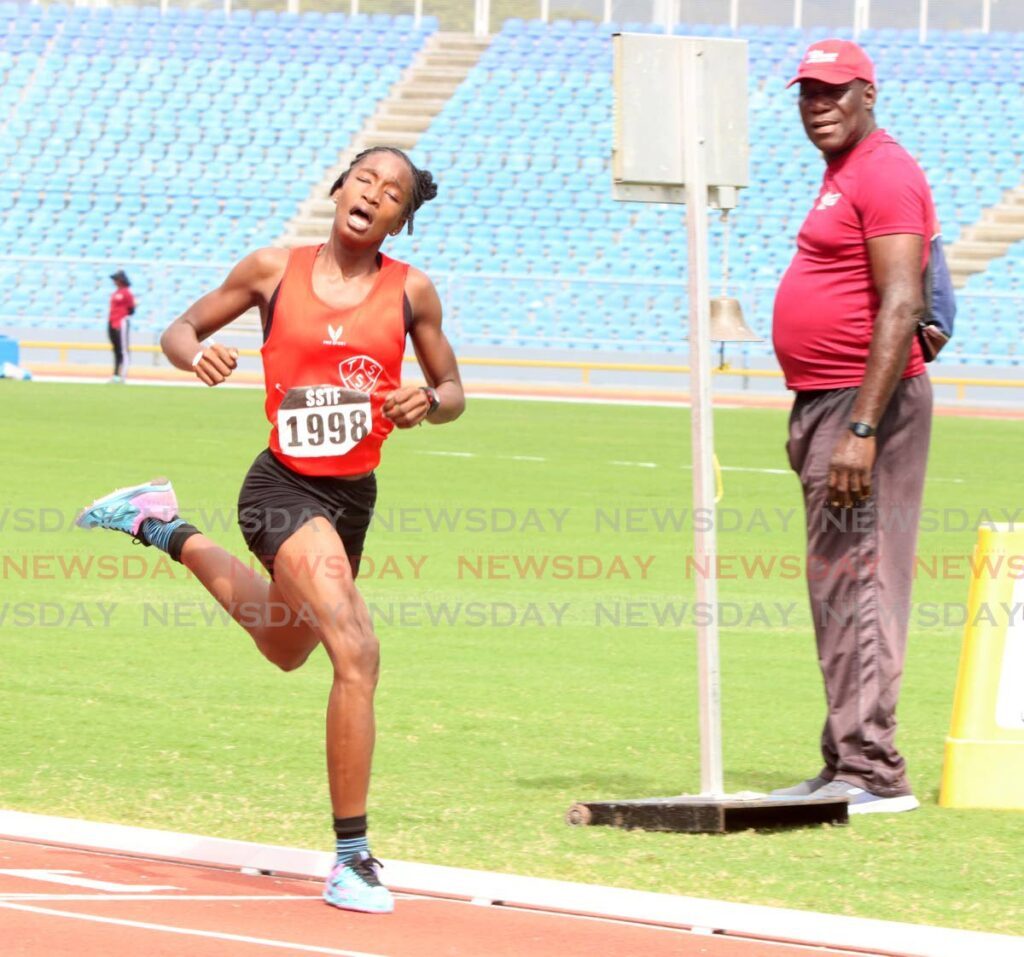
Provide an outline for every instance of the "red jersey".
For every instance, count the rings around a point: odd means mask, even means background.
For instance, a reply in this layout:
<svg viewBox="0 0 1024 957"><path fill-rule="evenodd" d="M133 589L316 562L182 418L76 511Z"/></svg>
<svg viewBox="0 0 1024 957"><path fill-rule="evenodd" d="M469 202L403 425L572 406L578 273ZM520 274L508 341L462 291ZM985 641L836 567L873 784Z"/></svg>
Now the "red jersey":
<svg viewBox="0 0 1024 957"><path fill-rule="evenodd" d="M135 302L129 287L116 288L110 299L108 322L112 329L119 329L126 318L134 312Z"/></svg>
<svg viewBox="0 0 1024 957"><path fill-rule="evenodd" d="M797 251L777 290L773 320L773 344L789 388L797 391L858 387L863 380L874 324L880 304L871 273L866 240L884 235L915 234L924 238L922 272L927 262L929 241L938 227L929 187L919 165L883 130L876 130L851 150L828 163L819 194L797 237ZM920 348L915 336L903 379L925 372Z"/></svg>
<svg viewBox="0 0 1024 957"><path fill-rule="evenodd" d="M406 334L404 302L408 265L381 255L381 267L365 300L353 307L340 309L323 302L313 291L312 273L319 246L293 248L272 304L269 333L262 347L266 394L265 411L271 426L269 448L276 458L293 471L310 476L347 476L371 472L379 463L381 446L394 424L381 413L385 396L400 386Z"/></svg>

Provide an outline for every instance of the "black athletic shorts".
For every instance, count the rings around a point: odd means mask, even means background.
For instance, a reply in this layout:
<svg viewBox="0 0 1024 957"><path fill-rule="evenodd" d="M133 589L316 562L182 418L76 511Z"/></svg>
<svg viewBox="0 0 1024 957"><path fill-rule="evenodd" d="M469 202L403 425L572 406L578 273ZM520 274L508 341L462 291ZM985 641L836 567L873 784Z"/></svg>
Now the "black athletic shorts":
<svg viewBox="0 0 1024 957"><path fill-rule="evenodd" d="M247 546L273 576L273 563L278 550L293 533L314 517L323 516L334 526L342 540L355 578L377 494L376 476L372 474L358 479L303 476L286 467L266 448L255 459L243 483L238 500L238 522Z"/></svg>

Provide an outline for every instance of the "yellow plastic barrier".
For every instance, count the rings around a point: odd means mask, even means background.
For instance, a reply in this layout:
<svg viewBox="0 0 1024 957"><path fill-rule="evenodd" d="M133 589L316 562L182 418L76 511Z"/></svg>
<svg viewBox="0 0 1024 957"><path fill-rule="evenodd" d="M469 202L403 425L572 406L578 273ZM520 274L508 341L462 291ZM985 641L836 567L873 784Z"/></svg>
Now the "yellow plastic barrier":
<svg viewBox="0 0 1024 957"><path fill-rule="evenodd" d="M946 740L939 804L946 807L1024 810L1024 531L1003 525L979 529L968 599L967 617L949 735Z"/></svg>

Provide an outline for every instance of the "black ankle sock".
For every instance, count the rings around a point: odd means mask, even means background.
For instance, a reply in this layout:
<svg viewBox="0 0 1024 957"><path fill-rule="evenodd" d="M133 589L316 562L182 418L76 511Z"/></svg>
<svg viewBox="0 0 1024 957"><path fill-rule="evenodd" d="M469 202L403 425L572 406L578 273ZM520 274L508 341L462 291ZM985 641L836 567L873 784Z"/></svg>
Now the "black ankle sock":
<svg viewBox="0 0 1024 957"><path fill-rule="evenodd" d="M174 530L171 535L168 543L167 552L174 561L181 562L181 552L186 541L194 535L199 534L199 530L194 526L189 523L184 523Z"/></svg>
<svg viewBox="0 0 1024 957"><path fill-rule="evenodd" d="M345 818L339 818L335 817L333 823L335 835L339 839L346 839L365 835L367 831L367 817L365 814L360 816Z"/></svg>
<svg viewBox="0 0 1024 957"><path fill-rule="evenodd" d="M168 522L153 518L146 519L141 525L137 534L137 539L147 546L154 546L169 555L173 560L180 562L182 549L186 541L195 534L199 534L199 530L189 523L177 517Z"/></svg>
<svg viewBox="0 0 1024 957"><path fill-rule="evenodd" d="M336 858L337 862L348 861L355 856L370 856L367 834L367 820L366 815L354 817L334 819L334 827L336 838Z"/></svg>

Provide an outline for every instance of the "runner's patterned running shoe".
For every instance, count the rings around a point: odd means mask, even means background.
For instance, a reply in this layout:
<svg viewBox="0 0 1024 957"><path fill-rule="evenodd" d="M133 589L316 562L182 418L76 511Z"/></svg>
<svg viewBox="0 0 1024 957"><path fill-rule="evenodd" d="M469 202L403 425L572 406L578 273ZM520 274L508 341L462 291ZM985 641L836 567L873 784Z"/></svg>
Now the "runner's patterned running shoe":
<svg viewBox="0 0 1024 957"><path fill-rule="evenodd" d="M327 879L323 895L325 901L338 908L369 913L391 913L395 907L391 892L379 882L377 871L382 865L365 851L360 853L336 864Z"/></svg>
<svg viewBox="0 0 1024 957"><path fill-rule="evenodd" d="M99 527L121 531L138 539L141 525L148 517L167 522L176 517L178 509L176 497L169 479L159 478L147 483L117 490L97 500L80 512L76 519L76 525L88 529Z"/></svg>

